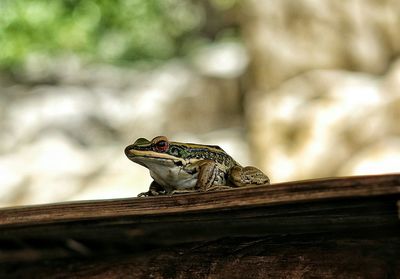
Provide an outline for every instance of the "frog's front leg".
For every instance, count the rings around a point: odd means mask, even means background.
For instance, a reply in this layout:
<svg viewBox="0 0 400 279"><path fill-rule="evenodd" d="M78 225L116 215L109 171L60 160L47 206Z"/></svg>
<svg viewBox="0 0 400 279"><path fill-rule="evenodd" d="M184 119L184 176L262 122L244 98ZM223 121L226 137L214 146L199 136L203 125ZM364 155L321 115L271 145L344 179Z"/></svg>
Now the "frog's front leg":
<svg viewBox="0 0 400 279"><path fill-rule="evenodd" d="M196 189L200 190L201 191L208 191L228 189L232 187L230 187L225 185L215 185L216 182L218 177L219 171L218 166L216 162L212 160L202 160L198 162L197 161L196 166L198 169L199 174L198 175L198 179L196 185Z"/></svg>
<svg viewBox="0 0 400 279"><path fill-rule="evenodd" d="M240 166L235 166L231 168L229 175L229 180L236 186L241 187L251 185L265 185L270 183L270 181L267 175L265 175L262 171L257 168L250 166L244 167L244 168Z"/></svg>
<svg viewBox="0 0 400 279"><path fill-rule="evenodd" d="M155 181L154 181L150 184L149 191L140 193L137 197L143 197L152 196L165 195L166 193L165 189L159 184Z"/></svg>

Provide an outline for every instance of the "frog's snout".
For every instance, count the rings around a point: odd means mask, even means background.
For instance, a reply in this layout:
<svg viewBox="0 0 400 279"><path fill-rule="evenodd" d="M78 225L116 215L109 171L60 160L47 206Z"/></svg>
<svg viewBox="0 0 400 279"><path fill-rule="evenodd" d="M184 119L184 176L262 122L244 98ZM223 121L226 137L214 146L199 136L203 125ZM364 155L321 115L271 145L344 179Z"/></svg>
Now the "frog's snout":
<svg viewBox="0 0 400 279"><path fill-rule="evenodd" d="M129 158L134 156L133 152L130 150L133 150L133 146L131 145L130 145L126 147L124 151L126 156Z"/></svg>

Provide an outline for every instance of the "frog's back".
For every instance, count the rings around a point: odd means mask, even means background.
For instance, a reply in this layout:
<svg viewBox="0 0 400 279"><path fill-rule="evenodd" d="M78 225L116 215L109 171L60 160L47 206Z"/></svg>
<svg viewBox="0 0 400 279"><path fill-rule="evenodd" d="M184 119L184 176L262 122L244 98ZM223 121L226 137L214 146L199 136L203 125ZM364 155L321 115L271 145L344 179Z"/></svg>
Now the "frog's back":
<svg viewBox="0 0 400 279"><path fill-rule="evenodd" d="M221 165L225 166L225 168L229 169L238 164L233 158L229 155L220 147L216 145L210 145L190 144L185 144L183 147L187 153L187 157L190 159L208 160L212 160L216 162Z"/></svg>

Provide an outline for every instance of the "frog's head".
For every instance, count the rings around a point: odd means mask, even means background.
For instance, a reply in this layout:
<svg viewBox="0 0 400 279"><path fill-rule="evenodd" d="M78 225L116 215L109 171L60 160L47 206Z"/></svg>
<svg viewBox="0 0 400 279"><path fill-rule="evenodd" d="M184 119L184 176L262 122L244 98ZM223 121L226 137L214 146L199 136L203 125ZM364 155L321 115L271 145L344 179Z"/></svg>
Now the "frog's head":
<svg viewBox="0 0 400 279"><path fill-rule="evenodd" d="M128 158L132 161L151 169L156 165L162 165L166 166L181 165L185 162L181 152L177 152L177 149L173 147L175 144L171 142L164 136L158 136L150 141L144 138L140 138L135 141L134 144L130 145L125 148L125 153Z"/></svg>

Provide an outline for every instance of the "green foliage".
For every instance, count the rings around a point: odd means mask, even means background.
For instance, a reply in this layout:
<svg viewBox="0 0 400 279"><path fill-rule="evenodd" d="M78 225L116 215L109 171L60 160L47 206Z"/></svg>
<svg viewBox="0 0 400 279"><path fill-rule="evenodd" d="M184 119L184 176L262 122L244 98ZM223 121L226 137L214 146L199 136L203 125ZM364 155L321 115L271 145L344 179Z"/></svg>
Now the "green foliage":
<svg viewBox="0 0 400 279"><path fill-rule="evenodd" d="M205 20L204 9L195 1L167 0L22 0L0 0L0 67L5 68L21 64L31 54L35 54L51 56L66 53L75 53L93 61L117 63L144 60L154 60L167 59L179 53L179 44L191 33L199 29Z"/></svg>

